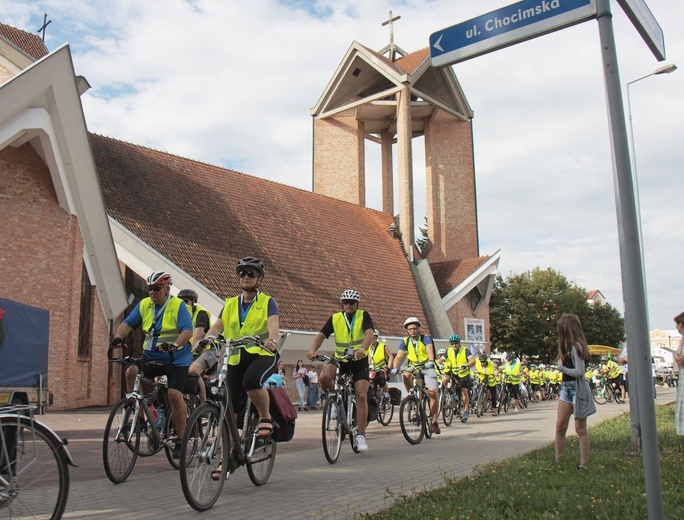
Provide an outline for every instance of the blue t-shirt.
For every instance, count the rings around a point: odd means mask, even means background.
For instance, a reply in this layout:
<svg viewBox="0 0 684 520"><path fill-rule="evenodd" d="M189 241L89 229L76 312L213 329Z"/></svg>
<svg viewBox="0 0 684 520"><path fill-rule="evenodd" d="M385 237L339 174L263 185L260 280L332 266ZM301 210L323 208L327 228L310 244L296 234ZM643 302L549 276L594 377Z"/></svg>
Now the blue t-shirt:
<svg viewBox="0 0 684 520"><path fill-rule="evenodd" d="M193 359L190 343L188 342L175 352L173 362L170 366L190 366ZM179 306L177 317L177 325L180 333L186 330L193 330L192 318L186 305L184 304ZM157 350L157 337L153 339L152 351L145 351L145 355L153 361L166 362L169 358L168 354ZM142 318L140 312L140 303L138 303L130 314L125 318L124 322L132 328L138 327L142 322ZM163 313L159 313L161 306L155 305L154 314L155 316L154 327L155 332L161 330Z"/></svg>

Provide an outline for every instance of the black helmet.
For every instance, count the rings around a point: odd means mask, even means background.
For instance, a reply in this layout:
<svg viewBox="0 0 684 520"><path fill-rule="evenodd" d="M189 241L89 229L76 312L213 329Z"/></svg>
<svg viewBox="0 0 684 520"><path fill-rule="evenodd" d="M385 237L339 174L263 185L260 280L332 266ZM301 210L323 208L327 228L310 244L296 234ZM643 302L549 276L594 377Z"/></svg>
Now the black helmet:
<svg viewBox="0 0 684 520"><path fill-rule="evenodd" d="M178 298L183 299L189 299L196 303L198 302L198 293L195 291L191 289L184 289L179 292L178 297Z"/></svg>
<svg viewBox="0 0 684 520"><path fill-rule="evenodd" d="M249 267L253 268L258 272L259 276L264 276L264 272L265 270L262 261L255 257L245 257L238 261L236 268L236 272L244 268Z"/></svg>
<svg viewBox="0 0 684 520"><path fill-rule="evenodd" d="M483 354L480 354L479 358L481 362L482 363L486 363L488 359L488 355L485 353L481 353Z"/></svg>

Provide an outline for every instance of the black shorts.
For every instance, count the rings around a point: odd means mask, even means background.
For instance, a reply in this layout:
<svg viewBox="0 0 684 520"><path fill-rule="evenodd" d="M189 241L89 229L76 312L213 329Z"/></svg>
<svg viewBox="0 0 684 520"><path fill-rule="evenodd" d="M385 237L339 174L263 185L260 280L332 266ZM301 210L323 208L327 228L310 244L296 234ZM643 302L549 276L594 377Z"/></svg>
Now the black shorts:
<svg viewBox="0 0 684 520"><path fill-rule="evenodd" d="M460 377L456 376L456 380L461 388L468 388L468 389L472 387L472 379L470 374L469 374L464 377Z"/></svg>
<svg viewBox="0 0 684 520"><path fill-rule="evenodd" d="M385 369L380 369L376 371L375 370L374 384L378 387L384 387L386 383L386 380ZM369 374L369 379L370 377L370 372Z"/></svg>
<svg viewBox="0 0 684 520"><path fill-rule="evenodd" d="M189 366L167 366L149 365L144 367L143 374L146 378L151 379L162 375L166 375L168 379L168 388L177 390L181 392L184 390Z"/></svg>
<svg viewBox="0 0 684 520"><path fill-rule="evenodd" d="M229 388L234 411L238 412L245 397L247 391L260 389L267 379L276 372L279 355L271 356L265 355L253 354L243 350L240 354L240 362L236 365L228 365L227 371L226 382Z"/></svg>
<svg viewBox="0 0 684 520"><path fill-rule="evenodd" d="M340 374L351 373L353 374L353 382L355 383L360 380L369 381L369 366L367 356L359 360L349 361L345 363L340 363Z"/></svg>
<svg viewBox="0 0 684 520"><path fill-rule="evenodd" d="M514 399L519 400L520 398L520 387L519 383L507 383L508 388L511 395Z"/></svg>

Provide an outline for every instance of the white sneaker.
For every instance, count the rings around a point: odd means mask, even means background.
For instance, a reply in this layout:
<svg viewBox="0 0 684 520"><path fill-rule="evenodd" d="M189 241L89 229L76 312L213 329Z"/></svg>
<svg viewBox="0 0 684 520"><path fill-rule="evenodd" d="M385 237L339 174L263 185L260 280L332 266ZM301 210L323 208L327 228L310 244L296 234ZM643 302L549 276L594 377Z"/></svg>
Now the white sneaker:
<svg viewBox="0 0 684 520"><path fill-rule="evenodd" d="M368 447L366 442L365 435L361 434L357 434L357 450L360 451L367 451Z"/></svg>

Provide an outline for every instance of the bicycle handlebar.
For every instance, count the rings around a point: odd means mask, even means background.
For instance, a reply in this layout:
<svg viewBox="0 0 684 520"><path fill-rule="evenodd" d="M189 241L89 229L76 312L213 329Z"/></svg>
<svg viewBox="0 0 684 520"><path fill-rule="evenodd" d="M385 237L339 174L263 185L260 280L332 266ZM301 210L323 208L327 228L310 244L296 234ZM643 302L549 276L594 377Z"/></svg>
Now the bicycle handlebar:
<svg viewBox="0 0 684 520"><path fill-rule="evenodd" d="M130 348L124 343L120 344L108 347L107 357L109 362L121 363L124 364L137 365L148 364L162 366L166 366L172 364L174 359L174 353L177 349L173 348L166 351L161 351L169 355L169 362L163 362L150 360L147 356L143 355L139 357L131 357L129 354ZM114 350L119 348L126 352L122 357L114 358L112 354Z"/></svg>
<svg viewBox="0 0 684 520"><path fill-rule="evenodd" d="M350 354L347 354L343 356L338 358L320 354L312 358L311 361L329 362L330 363L337 364L342 361L347 360L355 360L354 353Z"/></svg>

